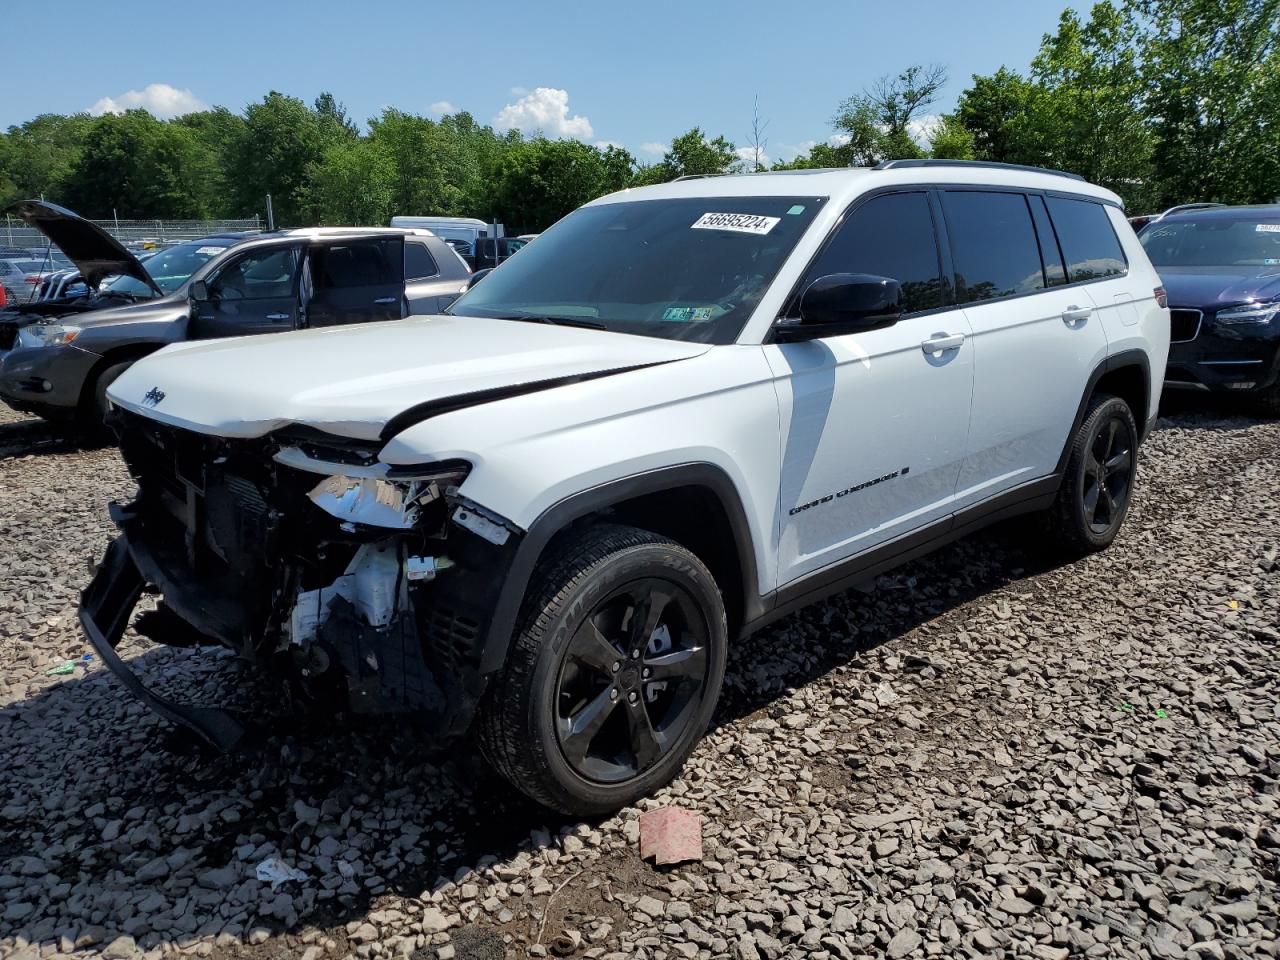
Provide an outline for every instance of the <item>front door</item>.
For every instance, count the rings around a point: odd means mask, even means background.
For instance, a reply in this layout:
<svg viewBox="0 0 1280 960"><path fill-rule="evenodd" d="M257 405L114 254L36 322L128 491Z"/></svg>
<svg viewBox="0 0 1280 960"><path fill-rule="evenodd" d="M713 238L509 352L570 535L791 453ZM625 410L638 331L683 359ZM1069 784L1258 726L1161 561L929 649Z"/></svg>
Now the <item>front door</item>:
<svg viewBox="0 0 1280 960"><path fill-rule="evenodd" d="M209 299L196 302L188 330L191 339L201 339L278 332L294 329L298 314L298 284L300 248L296 246L275 246L248 252L231 260L206 282Z"/></svg>
<svg viewBox="0 0 1280 960"><path fill-rule="evenodd" d="M932 204L926 191L881 194L861 203L848 215L807 273L800 290L822 276L835 273L861 273L898 279L904 293L903 319L885 328L803 342L767 345L764 350L777 381L783 441L779 512L779 586L950 516L958 473L966 442L973 381L973 350L962 310L944 309L945 292Z"/></svg>
<svg viewBox="0 0 1280 960"><path fill-rule="evenodd" d="M406 315L403 239L397 236L364 239L328 241L312 245L308 257L307 281L304 285L308 326L318 327L397 319Z"/></svg>

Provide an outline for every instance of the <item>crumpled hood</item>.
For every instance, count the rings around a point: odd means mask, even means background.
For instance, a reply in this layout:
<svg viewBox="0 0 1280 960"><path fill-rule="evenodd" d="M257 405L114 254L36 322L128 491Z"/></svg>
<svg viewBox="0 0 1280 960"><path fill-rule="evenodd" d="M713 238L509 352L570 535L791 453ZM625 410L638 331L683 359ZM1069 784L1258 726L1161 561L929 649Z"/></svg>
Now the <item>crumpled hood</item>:
<svg viewBox="0 0 1280 960"><path fill-rule="evenodd" d="M457 405L443 402L471 394L500 400L502 389L586 376L699 356L709 345L526 322L440 315L377 323L173 345L136 363L112 384L107 396L122 408L192 431L227 437L256 437L295 423L356 439L377 440L387 422L413 407L442 412Z"/></svg>
<svg viewBox="0 0 1280 960"><path fill-rule="evenodd" d="M152 288L159 295L163 295L139 260L112 237L94 224L67 209L44 201L28 200L15 203L6 208L4 212L19 218L25 223L41 232L70 259L80 271L85 282L95 290L101 280L110 275L124 275L137 279Z"/></svg>
<svg viewBox="0 0 1280 960"><path fill-rule="evenodd" d="M1198 309L1211 312L1226 306L1256 301L1266 302L1280 297L1280 265L1239 267L1227 266L1218 268L1194 267L1156 267L1167 293L1170 307Z"/></svg>

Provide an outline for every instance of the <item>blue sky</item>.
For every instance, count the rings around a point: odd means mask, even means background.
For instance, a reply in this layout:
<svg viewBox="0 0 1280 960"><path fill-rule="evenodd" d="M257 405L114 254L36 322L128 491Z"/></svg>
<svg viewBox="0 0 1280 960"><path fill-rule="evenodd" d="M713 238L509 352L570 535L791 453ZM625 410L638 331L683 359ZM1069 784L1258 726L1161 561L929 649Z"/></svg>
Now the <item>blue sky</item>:
<svg viewBox="0 0 1280 960"><path fill-rule="evenodd" d="M8 76L26 79L0 100L0 127L19 123L39 113L145 105L162 114L211 103L239 110L272 88L309 100L330 89L360 123L388 106L425 114L465 108L482 122L625 146L643 160L655 160L663 144L695 124L742 145L748 141L753 99L758 96L771 158L786 158L831 134L829 121L840 101L880 76L916 62L943 64L952 78L934 112L949 110L973 73L989 73L1003 64L1023 70L1065 6L1084 10L1087 4L1052 0L833 2L826 0L614 3L602 2L429 2L425 0L231 0L189 5L179 0L117 0L113 2L43 0L36 23L65 25L56 42L9 43Z"/></svg>

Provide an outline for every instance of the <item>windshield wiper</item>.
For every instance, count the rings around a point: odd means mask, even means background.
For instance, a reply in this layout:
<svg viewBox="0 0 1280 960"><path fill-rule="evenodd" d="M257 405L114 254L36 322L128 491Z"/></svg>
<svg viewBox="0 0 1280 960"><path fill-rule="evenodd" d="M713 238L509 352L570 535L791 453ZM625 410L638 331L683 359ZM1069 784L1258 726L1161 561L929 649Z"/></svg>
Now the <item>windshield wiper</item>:
<svg viewBox="0 0 1280 960"><path fill-rule="evenodd" d="M505 314L494 318L498 319L540 323L600 330L607 330L608 328L605 324L583 318L528 314Z"/></svg>

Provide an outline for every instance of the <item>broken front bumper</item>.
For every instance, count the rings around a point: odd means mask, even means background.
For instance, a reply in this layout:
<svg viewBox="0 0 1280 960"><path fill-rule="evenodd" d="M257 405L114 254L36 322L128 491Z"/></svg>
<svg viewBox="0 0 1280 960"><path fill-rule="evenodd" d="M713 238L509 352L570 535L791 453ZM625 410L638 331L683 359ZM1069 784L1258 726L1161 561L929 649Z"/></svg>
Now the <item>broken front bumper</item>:
<svg viewBox="0 0 1280 960"><path fill-rule="evenodd" d="M91 582L82 593L79 614L81 625L92 646L107 666L136 698L161 716L190 730L214 748L225 751L234 748L245 735L245 727L228 710L176 704L150 691L115 651L146 584L129 548L127 534L122 534L111 543ZM113 516L119 524L123 519L113 506Z"/></svg>

